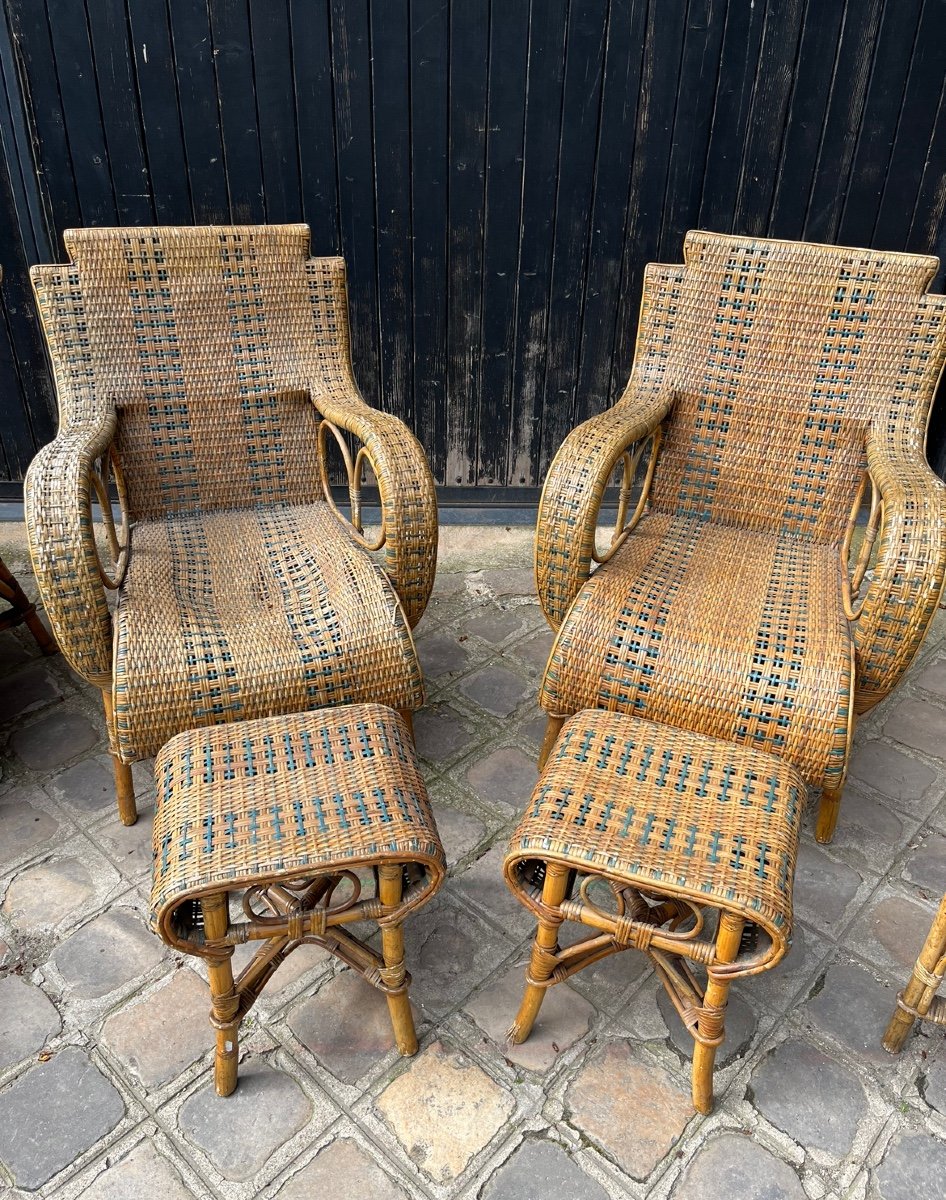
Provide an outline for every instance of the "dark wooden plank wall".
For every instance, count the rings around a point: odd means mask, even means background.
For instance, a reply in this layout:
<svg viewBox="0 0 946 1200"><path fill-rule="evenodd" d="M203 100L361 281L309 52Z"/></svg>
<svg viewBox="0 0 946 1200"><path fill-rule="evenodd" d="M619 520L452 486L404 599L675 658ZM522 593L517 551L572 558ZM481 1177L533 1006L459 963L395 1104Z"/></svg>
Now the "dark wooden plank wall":
<svg viewBox="0 0 946 1200"><path fill-rule="evenodd" d="M679 260L683 231L692 226L941 253L946 242L946 0L401 0L4 0L0 36L0 256L5 272L0 329L0 477L14 481L53 428L49 383L25 277L27 263L61 254L61 228L80 223L309 221L315 253L343 253L349 263L356 370L368 397L409 420L425 444L439 482L497 499L497 489L535 488L567 429L609 402L628 374L643 264ZM946 468L946 423L937 407L930 456Z"/></svg>

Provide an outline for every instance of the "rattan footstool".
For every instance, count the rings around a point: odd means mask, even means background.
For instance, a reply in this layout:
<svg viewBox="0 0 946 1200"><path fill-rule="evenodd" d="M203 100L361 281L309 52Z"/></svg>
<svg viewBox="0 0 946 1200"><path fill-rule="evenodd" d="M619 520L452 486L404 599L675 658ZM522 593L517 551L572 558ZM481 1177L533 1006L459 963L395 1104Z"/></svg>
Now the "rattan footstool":
<svg viewBox="0 0 946 1200"><path fill-rule="evenodd" d="M529 806L512 837L504 864L506 881L517 898L539 918L520 1011L508 1035L511 1043L523 1042L530 1033L547 989L607 955L633 947L646 953L695 1042L692 1081L694 1107L703 1113L712 1110L712 1076L716 1047L723 1041L725 1009L731 981L773 967L787 951L792 917L792 889L800 821L807 793L803 779L791 766L767 754L626 715L585 710L567 720L548 759ZM558 942L558 929L566 919L593 929L593 936L563 949ZM708 981L701 983L691 964L704 966Z"/></svg>
<svg viewBox="0 0 946 1200"><path fill-rule="evenodd" d="M437 892L445 874L445 858L407 727L401 715L381 705L363 704L205 728L176 735L156 758L157 797L153 837L152 927L170 947L207 959L212 1002L211 1022L217 1032L215 1083L217 1094L230 1095L237 1083L239 1025L272 974L289 953L304 943L322 945L386 995L398 1048L406 1056L417 1051L404 959L402 921ZM376 921L382 932L380 956L345 928L355 921ZM236 944L258 940L263 944L235 981L231 960ZM231 893L243 892L239 907L231 906Z"/></svg>

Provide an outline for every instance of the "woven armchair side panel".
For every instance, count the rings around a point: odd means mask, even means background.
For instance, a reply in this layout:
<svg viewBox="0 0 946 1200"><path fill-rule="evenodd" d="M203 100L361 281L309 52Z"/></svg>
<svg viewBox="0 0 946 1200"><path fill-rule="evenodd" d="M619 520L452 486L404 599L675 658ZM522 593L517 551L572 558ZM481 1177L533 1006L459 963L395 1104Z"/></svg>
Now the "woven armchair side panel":
<svg viewBox="0 0 946 1200"><path fill-rule="evenodd" d="M677 399L651 491L653 508L738 526L806 536L818 541L841 541L856 491L865 471L868 429L878 421L924 429L935 381L926 374L917 386L917 356L942 360L943 340L940 331L928 343L929 321L918 317L923 293L938 264L929 257L690 232L685 243L686 268L680 284L673 352L668 372Z"/></svg>

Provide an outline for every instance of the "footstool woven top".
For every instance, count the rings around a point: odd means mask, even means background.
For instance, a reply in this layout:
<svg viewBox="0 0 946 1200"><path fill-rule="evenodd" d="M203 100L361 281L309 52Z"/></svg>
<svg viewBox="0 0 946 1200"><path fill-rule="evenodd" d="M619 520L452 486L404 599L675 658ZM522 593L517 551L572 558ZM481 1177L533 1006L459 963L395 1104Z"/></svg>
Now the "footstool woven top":
<svg viewBox="0 0 946 1200"><path fill-rule="evenodd" d="M791 925L793 880L800 823L807 795L805 782L794 768L771 755L627 715L586 709L567 720L524 815L513 836L505 862L505 874L524 903L529 898L514 885L517 865L531 857L562 862L583 871L598 872L635 887L740 914L765 929L772 941L768 964L784 955ZM530 905L540 912L537 896Z"/></svg>
<svg viewBox="0 0 946 1200"><path fill-rule="evenodd" d="M227 887L235 889L318 874L336 867L341 871L391 861L423 865L426 885L412 890L413 908L424 902L444 878L445 860L408 729L399 714L383 705L361 704L193 730L173 737L156 757L157 798L153 834L153 878L150 919L155 930L173 943L172 917L180 903Z"/></svg>

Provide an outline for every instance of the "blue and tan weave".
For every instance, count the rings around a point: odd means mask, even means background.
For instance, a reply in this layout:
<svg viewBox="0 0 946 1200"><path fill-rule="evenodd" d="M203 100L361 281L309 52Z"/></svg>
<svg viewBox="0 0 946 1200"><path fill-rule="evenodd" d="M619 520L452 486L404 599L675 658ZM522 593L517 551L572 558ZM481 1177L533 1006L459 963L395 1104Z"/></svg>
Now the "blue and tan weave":
<svg viewBox="0 0 946 1200"><path fill-rule="evenodd" d="M946 490L924 461L925 427L946 351L946 297L926 292L938 260L923 256L692 232L684 240L685 265L647 267L635 361L628 387L614 407L573 430L549 470L539 514L535 567L540 600L557 636L543 684L540 704L555 719L591 706L642 716L777 754L798 767L809 783L836 794L843 784L854 718L894 688L918 649L936 609L946 572ZM604 565L592 572L596 521L605 488L625 452L659 426L662 437L644 511L632 533L620 532ZM874 567L860 597L848 595L846 556L852 516L868 474L882 502L874 506L866 547L879 527Z"/></svg>
<svg viewBox="0 0 946 1200"><path fill-rule="evenodd" d="M175 920L180 908L203 896L392 863L422 867L424 880L398 910L399 919L429 899L439 887L445 874L445 858L407 727L400 715L380 705L365 704L184 732L175 736L161 751L154 765L157 789L153 837L153 870L150 921L165 942L192 953L197 952Z"/></svg>
<svg viewBox="0 0 946 1200"><path fill-rule="evenodd" d="M433 482L420 444L396 417L366 405L352 375L344 261L310 257L306 225L72 230L64 236L72 263L34 267L31 274L55 376L60 414L60 433L31 464L25 490L27 524L39 591L63 651L76 671L104 691L113 751L126 764L154 754L176 732L198 726L340 703L378 701L408 712L422 705L423 685L410 631L425 609L435 569L437 528ZM124 477L132 544L114 612L107 601L91 517L96 465L109 451ZM383 516L381 562L374 562L362 530L346 522L325 495L335 437L362 443L356 461L345 443L347 473L357 504L364 467L374 473Z"/></svg>
<svg viewBox="0 0 946 1200"><path fill-rule="evenodd" d="M619 713L583 710L566 721L529 804L511 838L504 865L507 882L519 900L541 917L540 897L525 884L519 868L533 859L559 863L656 897L670 897L739 915L763 929L770 939L766 953L752 959L746 974L773 966L786 952L792 921L792 891L800 824L807 797L805 781L793 767L767 754ZM645 920L640 929L627 928L628 944L641 944L639 935L649 933Z"/></svg>

